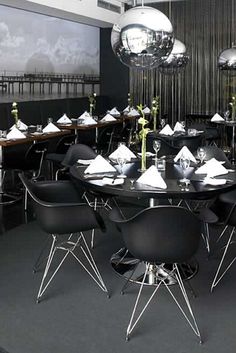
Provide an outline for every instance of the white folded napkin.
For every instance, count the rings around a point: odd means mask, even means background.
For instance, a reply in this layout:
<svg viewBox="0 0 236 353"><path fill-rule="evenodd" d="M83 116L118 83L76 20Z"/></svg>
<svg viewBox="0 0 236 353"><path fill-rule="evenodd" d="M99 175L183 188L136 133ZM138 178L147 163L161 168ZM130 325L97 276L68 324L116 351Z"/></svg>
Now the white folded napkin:
<svg viewBox="0 0 236 353"><path fill-rule="evenodd" d="M77 118L79 119L83 119L87 117L91 117L90 114L86 111Z"/></svg>
<svg viewBox="0 0 236 353"><path fill-rule="evenodd" d="M78 158L77 163L84 165L90 165L94 159L85 160L81 159L79 159Z"/></svg>
<svg viewBox="0 0 236 353"><path fill-rule="evenodd" d="M143 113L146 114L150 114L151 111L149 107L145 107L143 110Z"/></svg>
<svg viewBox="0 0 236 353"><path fill-rule="evenodd" d="M116 119L110 114L108 113L99 121L103 122L116 121Z"/></svg>
<svg viewBox="0 0 236 353"><path fill-rule="evenodd" d="M58 132L60 131L60 129L52 123L50 123L44 128L43 129L43 133Z"/></svg>
<svg viewBox="0 0 236 353"><path fill-rule="evenodd" d="M116 107L115 107L110 110L108 110L108 113L112 115L117 117L120 116L120 112L118 111Z"/></svg>
<svg viewBox="0 0 236 353"><path fill-rule="evenodd" d="M96 121L91 117L90 116L83 119L83 124L86 125L92 125L97 124L97 121Z"/></svg>
<svg viewBox="0 0 236 353"><path fill-rule="evenodd" d="M72 122L67 116L66 114L63 114L63 116L57 120L57 123L66 124L71 124Z"/></svg>
<svg viewBox="0 0 236 353"><path fill-rule="evenodd" d="M183 146L181 150L178 153L174 159L174 162L176 162L180 159L182 155L187 158L189 158L191 162L197 163L196 159L195 158L191 152L187 147L188 146Z"/></svg>
<svg viewBox="0 0 236 353"><path fill-rule="evenodd" d="M26 138L26 136L19 130L14 126L11 130L7 135L7 139L9 140L14 139L19 139Z"/></svg>
<svg viewBox="0 0 236 353"><path fill-rule="evenodd" d="M185 132L185 130L181 123L180 122L176 122L176 123L174 127L174 132L178 132L179 130L181 132Z"/></svg>
<svg viewBox="0 0 236 353"><path fill-rule="evenodd" d="M123 111L124 113L128 113L130 110L130 106L128 105Z"/></svg>
<svg viewBox="0 0 236 353"><path fill-rule="evenodd" d="M110 154L109 159L115 160L117 159L119 155L125 156L125 157L129 162L132 158L136 158L135 154L131 151L130 152L129 148L124 145L122 145L118 147L114 152Z"/></svg>
<svg viewBox="0 0 236 353"><path fill-rule="evenodd" d="M103 185L122 185L124 182L124 178L118 178L114 179L105 177L102 179Z"/></svg>
<svg viewBox="0 0 236 353"><path fill-rule="evenodd" d="M215 179L207 176L207 177L204 178L204 183L209 185L216 186L221 185L225 185L226 183L226 179Z"/></svg>
<svg viewBox="0 0 236 353"><path fill-rule="evenodd" d="M127 115L131 117L134 116L140 116L140 114L136 109L132 108L131 109L128 113Z"/></svg>
<svg viewBox="0 0 236 353"><path fill-rule="evenodd" d="M214 158L213 158L208 161L202 166L195 171L195 174L207 174L208 177L214 177L219 175L223 175L228 173L228 170L223 166L221 162L218 161Z"/></svg>
<svg viewBox="0 0 236 353"><path fill-rule="evenodd" d="M156 167L153 165L147 169L137 180L136 182L142 184L146 185L163 189L166 189L167 187L167 186L161 175L158 171Z"/></svg>
<svg viewBox="0 0 236 353"><path fill-rule="evenodd" d="M20 120L18 122L18 127L17 125L18 130L20 130L24 131L28 129L28 126L25 124ZM12 130L15 126L16 128L15 124L9 129Z"/></svg>
<svg viewBox="0 0 236 353"><path fill-rule="evenodd" d="M211 121L214 121L212 122L217 121L224 121L223 117L217 113L215 114L214 115L211 119Z"/></svg>
<svg viewBox="0 0 236 353"><path fill-rule="evenodd" d="M171 136L175 133L174 132L170 126L169 124L166 124L164 127L159 133L167 136Z"/></svg>
<svg viewBox="0 0 236 353"><path fill-rule="evenodd" d="M98 155L91 163L86 169L84 172L86 174L100 173L107 172L116 172L116 169L105 159L100 155Z"/></svg>

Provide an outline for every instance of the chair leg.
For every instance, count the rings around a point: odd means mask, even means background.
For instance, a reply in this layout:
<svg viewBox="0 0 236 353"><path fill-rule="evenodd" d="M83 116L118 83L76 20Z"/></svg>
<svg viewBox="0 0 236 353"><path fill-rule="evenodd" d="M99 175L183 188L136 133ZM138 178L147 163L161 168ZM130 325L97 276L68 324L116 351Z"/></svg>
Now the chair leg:
<svg viewBox="0 0 236 353"><path fill-rule="evenodd" d="M213 292L213 291L216 286L220 281L229 269L233 264L236 259L236 257L233 258L233 259L222 273L221 275L220 272L220 271L222 267L224 260L228 250L229 246L231 243L232 238L235 231L235 227L234 226L230 234L228 241L226 245L221 259L215 275L211 286L211 292Z"/></svg>
<svg viewBox="0 0 236 353"><path fill-rule="evenodd" d="M99 271L95 261L89 248L82 232L80 232L80 235L82 240L81 244L84 244L84 248L83 245L80 245L80 249L81 249L84 255L84 256L88 263L90 267L90 269L87 267L85 265L78 257L74 252L75 247L73 250L69 250L74 257L80 264L83 268L104 292L106 292L109 297L109 294L102 277ZM94 274L91 273L91 269L92 270Z"/></svg>
<svg viewBox="0 0 236 353"><path fill-rule="evenodd" d="M144 306L134 323L133 324L135 314L137 309L141 294L144 286L145 280L149 271L150 264L149 262L146 266L145 274L144 274L142 283L141 284L139 290L134 306L129 323L127 329L126 336L126 340L128 341L130 337L130 335L140 319L157 291L160 286L162 282L160 280L160 282L155 288L153 292Z"/></svg>
<svg viewBox="0 0 236 353"><path fill-rule="evenodd" d="M146 270L141 284L139 290L135 303L131 316L128 326L126 336L126 340L129 340L130 335L140 319L153 298L162 283L165 286L177 305L183 315L196 335L200 338L200 343L202 343L201 335L199 330L187 295L177 264L173 264L173 269L170 274L175 277L178 283L184 299L191 317L191 322L190 320L174 295L172 291L169 286L165 283L165 279L160 278L158 284L145 304L139 314L137 318L134 323L134 318L139 302L142 291L144 286L145 280L150 269L151 264L149 262L146 266Z"/></svg>
<svg viewBox="0 0 236 353"><path fill-rule="evenodd" d="M37 303L39 303L41 298L57 273L65 260L70 253L79 263L82 267L97 284L109 297L108 291L100 273L93 257L90 251L84 236L81 231L77 236L77 241L72 241L73 234L70 234L66 241L57 244L57 236L52 234L52 242L48 257L43 276L41 282L37 297ZM53 258L57 250L61 250L65 252L63 257L52 274L48 277L49 270L52 263ZM75 253L76 248L80 248L85 259L88 263L89 267L85 265L85 264Z"/></svg>
<svg viewBox="0 0 236 353"><path fill-rule="evenodd" d="M192 323L190 320L183 309L179 302L168 285L163 281L163 282L165 286L177 305L183 315L196 335L199 337L200 343L202 343L201 335L194 315L188 298L187 293L184 286L179 270L178 266L179 265L175 264L174 265L175 276L178 283L184 299L188 309L190 315L192 320Z"/></svg>

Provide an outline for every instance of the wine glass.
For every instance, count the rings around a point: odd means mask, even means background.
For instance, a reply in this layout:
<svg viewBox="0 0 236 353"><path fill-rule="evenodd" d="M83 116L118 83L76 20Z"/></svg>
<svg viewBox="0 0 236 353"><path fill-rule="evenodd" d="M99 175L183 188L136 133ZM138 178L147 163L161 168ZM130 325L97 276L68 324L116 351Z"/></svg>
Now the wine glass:
<svg viewBox="0 0 236 353"><path fill-rule="evenodd" d="M153 141L153 148L155 152L155 159L153 160L157 160L157 156L159 149L160 151L161 145L161 141L156 139L154 140Z"/></svg>
<svg viewBox="0 0 236 353"><path fill-rule="evenodd" d="M122 178L126 178L126 176L123 172L123 168L127 161L126 156L122 154L119 154L117 157L117 162L119 166L120 170L120 174L116 177Z"/></svg>
<svg viewBox="0 0 236 353"><path fill-rule="evenodd" d="M130 189L133 190L135 189L134 185L135 181L135 179L131 178L129 179L130 183Z"/></svg>
<svg viewBox="0 0 236 353"><path fill-rule="evenodd" d="M161 120L161 126L163 129L166 124L166 121L163 117Z"/></svg>
<svg viewBox="0 0 236 353"><path fill-rule="evenodd" d="M188 168L189 168L190 164L190 159L187 157L183 155L181 155L180 160L180 165L182 169L183 173L183 177L180 181L180 182L185 184L187 186L189 183L190 182L189 179L186 178L185 173Z"/></svg>
<svg viewBox="0 0 236 353"><path fill-rule="evenodd" d="M203 147L199 147L197 150L197 154L199 159L200 159L200 163L203 164L204 159L206 156L206 151Z"/></svg>

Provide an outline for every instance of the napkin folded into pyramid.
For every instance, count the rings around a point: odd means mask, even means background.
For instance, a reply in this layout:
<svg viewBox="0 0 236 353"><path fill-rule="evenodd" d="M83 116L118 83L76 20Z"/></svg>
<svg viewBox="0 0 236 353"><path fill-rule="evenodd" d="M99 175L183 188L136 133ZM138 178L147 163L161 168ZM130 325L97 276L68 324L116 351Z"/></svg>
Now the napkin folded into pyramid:
<svg viewBox="0 0 236 353"><path fill-rule="evenodd" d="M97 124L97 123L87 111L85 111L78 119L82 120L82 124L87 125L92 125Z"/></svg>
<svg viewBox="0 0 236 353"><path fill-rule="evenodd" d="M120 154L121 155L123 156L128 160L126 161L130 161L132 158L136 158L135 154L131 151L130 152L129 148L124 145L122 145L118 147L115 151L110 154L109 159L116 160Z"/></svg>
<svg viewBox="0 0 236 353"><path fill-rule="evenodd" d="M28 126L25 124L20 120L18 120L17 127L18 129L24 131L28 129ZM12 130L15 126L16 128L15 124L9 129Z"/></svg>
<svg viewBox="0 0 236 353"><path fill-rule="evenodd" d="M58 132L60 131L60 129L52 123L50 123L44 128L43 129L43 133Z"/></svg>
<svg viewBox="0 0 236 353"><path fill-rule="evenodd" d="M182 156L186 157L184 158L189 158L189 160L195 163L197 163L196 159L195 158L191 152L187 147L188 146L183 146L174 159L174 162L177 162L181 157Z"/></svg>
<svg viewBox="0 0 236 353"><path fill-rule="evenodd" d="M211 119L212 122L217 121L224 121L224 118L220 115L218 113L214 114L214 115Z"/></svg>
<svg viewBox="0 0 236 353"><path fill-rule="evenodd" d="M171 136L175 133L174 132L168 123L159 133L163 135L170 136Z"/></svg>
<svg viewBox="0 0 236 353"><path fill-rule="evenodd" d="M208 161L206 161L204 165L199 168L195 171L195 174L207 174L208 177L214 177L219 175L223 175L228 173L228 170L223 166L221 162L218 161L214 158L213 158Z"/></svg>
<svg viewBox="0 0 236 353"><path fill-rule="evenodd" d="M105 159L100 155L98 155L91 163L86 169L84 172L86 174L101 173L112 172L116 172L116 169Z"/></svg>
<svg viewBox="0 0 236 353"><path fill-rule="evenodd" d="M204 178L204 183L208 185L216 186L221 185L225 185L226 183L226 179L215 179L207 176L207 177Z"/></svg>
<svg viewBox="0 0 236 353"><path fill-rule="evenodd" d="M185 132L185 130L183 126L180 122L176 122L175 126L174 127L174 132Z"/></svg>
<svg viewBox="0 0 236 353"><path fill-rule="evenodd" d="M123 113L128 113L130 110L130 106L128 105L123 111Z"/></svg>
<svg viewBox="0 0 236 353"><path fill-rule="evenodd" d="M167 186L161 175L158 171L156 167L153 165L147 169L137 180L136 182L142 184L146 185L163 189L166 189L167 187Z"/></svg>
<svg viewBox="0 0 236 353"><path fill-rule="evenodd" d="M14 126L11 130L7 135L7 139L19 139L26 138L26 136L19 130Z"/></svg>
<svg viewBox="0 0 236 353"><path fill-rule="evenodd" d="M118 111L116 107L115 107L110 110L108 110L108 113L111 115L118 117L120 116L120 112Z"/></svg>
<svg viewBox="0 0 236 353"><path fill-rule="evenodd" d="M131 108L131 109L128 113L127 115L131 117L134 116L140 116L139 112L135 109L133 108Z"/></svg>
<svg viewBox="0 0 236 353"><path fill-rule="evenodd" d="M116 117L115 119L111 114L108 113L99 121L103 122L116 121Z"/></svg>
<svg viewBox="0 0 236 353"><path fill-rule="evenodd" d="M63 116L57 120L57 123L66 124L71 124L72 123L71 119L68 118L66 114L63 114Z"/></svg>
<svg viewBox="0 0 236 353"><path fill-rule="evenodd" d="M146 114L150 114L151 111L149 107L145 107L143 110L143 113Z"/></svg>

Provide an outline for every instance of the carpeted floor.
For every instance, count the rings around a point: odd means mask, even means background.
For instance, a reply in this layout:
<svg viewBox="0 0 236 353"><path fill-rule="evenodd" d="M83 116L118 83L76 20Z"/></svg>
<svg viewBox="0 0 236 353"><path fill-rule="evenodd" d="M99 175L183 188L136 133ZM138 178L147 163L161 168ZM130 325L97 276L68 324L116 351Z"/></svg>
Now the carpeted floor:
<svg viewBox="0 0 236 353"><path fill-rule="evenodd" d="M162 288L151 304L149 308L133 333L129 342L125 342L125 332L137 292L138 286L134 284L128 287L126 293L122 296L119 292L124 280L115 274L109 263L110 256L123 245L119 234L109 222L107 234L98 234L96 238L96 246L93 252L111 295L110 300L95 284L74 260L69 258L45 294L41 303L37 305L35 300L42 272L33 274L32 270L34 262L42 245L45 235L38 227L37 222L33 221L27 224L23 224L5 232L0 239L0 281L1 285L0 296L0 346L4 348L0 352L5 353L139 353L147 352L152 353L234 353L236 349L236 337L235 333L236 319L235 295L236 289L236 264L211 295L209 290L211 281L219 259L215 258L208 260L202 244L197 257L199 264L199 273L192 279L192 284L197 294L197 298L190 298L204 341L203 345L199 345L197 338L188 326L168 293ZM145 288L144 297L150 293L151 288Z"/></svg>

